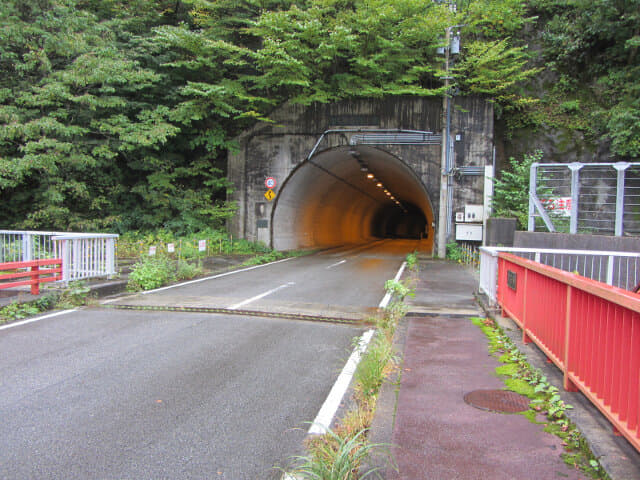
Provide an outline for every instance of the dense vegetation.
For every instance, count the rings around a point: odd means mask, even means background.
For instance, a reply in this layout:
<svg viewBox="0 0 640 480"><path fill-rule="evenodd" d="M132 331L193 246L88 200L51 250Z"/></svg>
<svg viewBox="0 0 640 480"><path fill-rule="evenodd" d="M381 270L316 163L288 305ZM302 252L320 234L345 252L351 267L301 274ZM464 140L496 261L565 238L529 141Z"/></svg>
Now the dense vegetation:
<svg viewBox="0 0 640 480"><path fill-rule="evenodd" d="M306 104L360 96L409 95L443 95L443 57L437 53L447 26L459 25L464 47L452 71L460 94L479 94L496 101L497 113L511 129L553 128L560 125L578 129L595 141L610 140L612 151L620 160L640 156L640 76L638 61L640 0L475 0L459 1L455 13L448 3L425 0L85 0L4 0L0 10L0 227L122 231L165 228L184 233L221 225L235 209L225 202L228 185L224 174L225 156L236 134L286 101Z"/></svg>

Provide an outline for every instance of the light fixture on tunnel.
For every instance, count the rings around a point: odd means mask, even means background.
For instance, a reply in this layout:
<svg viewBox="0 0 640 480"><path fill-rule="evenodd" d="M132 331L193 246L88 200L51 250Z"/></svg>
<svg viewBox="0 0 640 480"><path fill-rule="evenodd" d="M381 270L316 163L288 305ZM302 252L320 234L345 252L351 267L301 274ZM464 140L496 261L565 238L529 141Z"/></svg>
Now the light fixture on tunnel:
<svg viewBox="0 0 640 480"><path fill-rule="evenodd" d="M376 185L377 187L382 188L383 186L384 185L380 182L379 181Z"/></svg>
<svg viewBox="0 0 640 480"><path fill-rule="evenodd" d="M368 173L367 176L368 179L373 179L375 178L373 174L374 173Z"/></svg>

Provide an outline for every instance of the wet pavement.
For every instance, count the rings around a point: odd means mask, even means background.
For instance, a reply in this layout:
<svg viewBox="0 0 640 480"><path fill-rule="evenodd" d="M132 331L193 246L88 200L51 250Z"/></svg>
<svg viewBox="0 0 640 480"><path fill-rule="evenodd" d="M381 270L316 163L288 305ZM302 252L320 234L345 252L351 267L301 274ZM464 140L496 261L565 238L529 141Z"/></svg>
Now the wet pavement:
<svg viewBox="0 0 640 480"><path fill-rule="evenodd" d="M451 479L462 480L510 480L585 479L590 477L566 465L560 456L565 452L559 438L543 431L544 425L532 423L522 414L497 413L476 408L464 402L465 394L481 389L504 389L504 383L495 373L495 368L501 364L488 353L486 336L469 319L473 316L483 316L473 296L478 281L470 269L448 262L422 259L416 283L416 296L411 300L410 312L399 327L396 337L396 347L402 352L403 362L397 377L383 387L371 431L371 442L389 444L398 468L385 468L383 478L390 480ZM611 477L615 480L640 478L631 473ZM375 458L371 465L383 465L382 458ZM595 435L613 436L611 432L602 430ZM624 457L632 464L637 455L631 451L631 458ZM633 465L626 472L634 472Z"/></svg>

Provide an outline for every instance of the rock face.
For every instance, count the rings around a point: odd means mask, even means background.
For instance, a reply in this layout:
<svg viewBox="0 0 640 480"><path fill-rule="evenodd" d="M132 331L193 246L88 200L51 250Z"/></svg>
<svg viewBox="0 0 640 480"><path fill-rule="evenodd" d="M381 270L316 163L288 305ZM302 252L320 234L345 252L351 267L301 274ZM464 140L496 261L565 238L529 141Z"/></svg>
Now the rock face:
<svg viewBox="0 0 640 480"><path fill-rule="evenodd" d="M428 238L433 246L439 216L443 127L446 120L440 99L406 97L346 101L333 104L303 106L287 104L272 114L273 123L262 123L240 135L236 140L239 148L228 158L228 177L235 187L229 198L238 204L238 212L229 225L234 236L264 242L275 248L321 247L391 236ZM485 167L494 165L493 106L481 99L455 97L451 111L449 143L452 195L448 214L453 225L456 212L463 212L465 204L483 205ZM274 198L269 201L265 182L267 176L275 179ZM375 180L365 178L368 173L374 174ZM451 239L455 234L454 226L449 234Z"/></svg>

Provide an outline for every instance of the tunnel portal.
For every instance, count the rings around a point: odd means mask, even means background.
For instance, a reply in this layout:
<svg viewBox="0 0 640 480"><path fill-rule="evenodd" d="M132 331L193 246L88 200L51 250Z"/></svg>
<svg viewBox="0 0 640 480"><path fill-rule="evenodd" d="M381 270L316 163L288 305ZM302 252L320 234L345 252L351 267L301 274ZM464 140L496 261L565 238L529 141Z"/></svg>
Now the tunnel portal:
<svg viewBox="0 0 640 480"><path fill-rule="evenodd" d="M259 122L235 138L236 147L228 153L227 175L232 187L227 199L237 206L235 215L229 219L228 228L235 237L264 243L275 249L318 248L366 242L381 238L426 238L420 244L427 251L443 236L433 228L443 228L446 242L455 235L454 221L469 206L482 209L488 203L485 185L485 171L493 163L493 109L491 103L479 97L457 97L451 101L450 128L443 125L444 115L441 98L407 97L343 100L335 103L304 105L287 103L272 111L269 122ZM447 178L446 187L441 184L442 178ZM484 220L485 213L476 218Z"/></svg>
<svg viewBox="0 0 640 480"><path fill-rule="evenodd" d="M360 145L336 147L317 154L299 165L292 173L281 188L273 210L271 225L271 243L276 250L325 247L365 242L381 238L409 238L426 240L424 248L430 250L433 244L433 208L426 189L410 168L401 160L387 152L373 147Z"/></svg>

